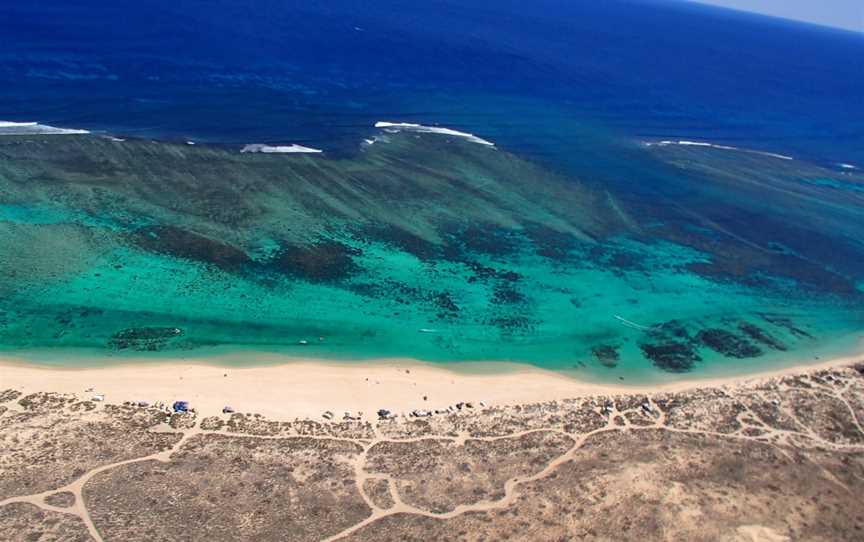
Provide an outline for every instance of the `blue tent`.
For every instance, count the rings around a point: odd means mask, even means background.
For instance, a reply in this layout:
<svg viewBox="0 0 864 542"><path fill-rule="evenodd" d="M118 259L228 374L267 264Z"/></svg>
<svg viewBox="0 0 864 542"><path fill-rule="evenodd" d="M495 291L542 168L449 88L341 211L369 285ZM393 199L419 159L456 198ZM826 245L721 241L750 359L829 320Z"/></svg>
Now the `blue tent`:
<svg viewBox="0 0 864 542"><path fill-rule="evenodd" d="M187 412L189 407L188 402L186 401L177 401L173 403L173 410L176 412Z"/></svg>

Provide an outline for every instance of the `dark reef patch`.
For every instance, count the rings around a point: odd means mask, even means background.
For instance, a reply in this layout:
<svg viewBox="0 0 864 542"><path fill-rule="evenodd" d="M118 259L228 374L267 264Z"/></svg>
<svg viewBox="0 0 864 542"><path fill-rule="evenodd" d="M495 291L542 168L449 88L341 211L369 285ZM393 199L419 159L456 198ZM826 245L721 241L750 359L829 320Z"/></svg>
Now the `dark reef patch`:
<svg viewBox="0 0 864 542"><path fill-rule="evenodd" d="M360 282L356 282L347 286L347 290L361 296L373 299L383 299L389 297L391 292L386 286L380 283Z"/></svg>
<svg viewBox="0 0 864 542"><path fill-rule="evenodd" d="M781 351L787 351L787 346L761 328L753 324L746 322L741 322L738 326L740 330L752 339L773 349Z"/></svg>
<svg viewBox="0 0 864 542"><path fill-rule="evenodd" d="M622 248L598 243L589 246L585 252L585 259L595 266L618 271L637 271L646 269L644 258L641 254Z"/></svg>
<svg viewBox="0 0 864 542"><path fill-rule="evenodd" d="M791 332L794 336L801 338L814 338L811 334L797 326L791 319L785 316L775 314L761 313L758 315L766 321L776 326L784 328Z"/></svg>
<svg viewBox="0 0 864 542"><path fill-rule="evenodd" d="M343 287L347 290L359 295L373 299L392 300L395 304L408 305L430 301L430 297L419 288L407 285L398 281L388 280L377 282L353 282L346 283ZM433 297L431 301L436 302Z"/></svg>
<svg viewBox="0 0 864 542"><path fill-rule="evenodd" d="M148 251L214 265L225 270L233 271L250 262L250 258L240 249L222 241L218 241L196 233L173 226L149 226L135 230L131 235L132 242L139 247Z"/></svg>
<svg viewBox="0 0 864 542"><path fill-rule="evenodd" d="M533 224L526 227L523 231L534 247L537 254L545 258L555 261L562 262L567 261L571 258L571 253L579 244L577 240L573 235L540 225Z"/></svg>
<svg viewBox="0 0 864 542"><path fill-rule="evenodd" d="M442 258L444 248L402 228L388 224L381 225L368 225L353 235L357 240L373 240L385 243L402 251L413 255L421 260L426 261Z"/></svg>
<svg viewBox="0 0 864 542"><path fill-rule="evenodd" d="M669 241L689 247L710 256L708 261L692 263L684 267L689 271L716 282L730 282L759 287L775 287L791 281L800 289L846 296L860 295L852 278L859 273L854 263L860 259L860 248L840 237L826 235L800 223L766 213L744 209L711 199L709 211L724 231L738 232L734 235L705 236L697 234L687 227L691 217L680 217L676 220L667 219L667 226L655 232ZM752 228L751 224L760 224L759 228Z"/></svg>
<svg viewBox="0 0 864 542"><path fill-rule="evenodd" d="M762 350L746 339L731 332L723 329L715 328L711 328L700 331L697 335L697 339L701 344L727 357L742 359L747 358L757 357L763 354Z"/></svg>
<svg viewBox="0 0 864 542"><path fill-rule="evenodd" d="M696 362L703 360L696 350L696 344L684 324L677 320L671 320L653 327L648 333L649 339L642 342L640 346L644 356L660 369L670 372L686 372L692 370Z"/></svg>
<svg viewBox="0 0 864 542"><path fill-rule="evenodd" d="M730 258L728 254L723 258L714 258L709 262L699 262L688 264L685 269L706 278L721 282L728 281L753 286L769 286L778 279L795 281L797 286L814 291L821 291L841 295L858 295L855 284L851 280L836 273L793 255L775 253L770 255L760 254L743 255L737 258Z"/></svg>
<svg viewBox="0 0 864 542"><path fill-rule="evenodd" d="M280 273L312 282L333 282L343 280L353 275L359 268L352 258L363 253L359 250L336 241L328 240L309 245L283 245L281 250L269 265Z"/></svg>
<svg viewBox="0 0 864 542"><path fill-rule="evenodd" d="M492 303L497 304L513 304L520 303L526 300L525 296L507 283L500 283L495 288L493 292Z"/></svg>
<svg viewBox="0 0 864 542"><path fill-rule="evenodd" d="M448 292L443 292L436 294L432 297L432 301L439 311L437 316L442 319L457 317L460 309L458 305L454 302L450 293Z"/></svg>
<svg viewBox="0 0 864 542"><path fill-rule="evenodd" d="M532 332L536 329L537 322L529 317L520 315L498 315L485 320L484 324L493 326L506 335L515 335L526 334Z"/></svg>
<svg viewBox="0 0 864 542"><path fill-rule="evenodd" d="M476 262L468 262L467 264L474 274L473 276L469 278L469 282L474 282L478 280L501 280L513 283L518 281L523 277L518 273L507 269L500 270L480 264Z"/></svg>
<svg viewBox="0 0 864 542"><path fill-rule="evenodd" d="M450 233L451 243L461 247L464 252L474 254L484 254L494 256L506 256L516 252L522 239L519 231L487 224L479 224L466 227Z"/></svg>
<svg viewBox="0 0 864 542"><path fill-rule="evenodd" d="M614 345L597 345L592 348L592 352L594 356L600 364L606 367L613 368L617 366L619 359L620 361L619 347Z"/></svg>
<svg viewBox="0 0 864 542"><path fill-rule="evenodd" d="M129 349L139 351L158 351L164 349L169 346L172 341L182 336L183 332L181 329L169 327L140 327L124 329L114 334L110 339L108 345L115 350L122 350Z"/></svg>
<svg viewBox="0 0 864 542"><path fill-rule="evenodd" d="M104 158L82 154L73 156L62 156L55 159L53 165L58 168L68 173L76 174L89 179L95 184L105 179L113 177L123 173L122 169L118 167L114 161ZM44 180L59 182L66 182L62 179L52 179L51 176L46 176Z"/></svg>
<svg viewBox="0 0 864 542"><path fill-rule="evenodd" d="M653 327L650 333L652 337L657 339L670 338L672 339L691 340L690 334L684 325L679 320L671 320Z"/></svg>
<svg viewBox="0 0 864 542"><path fill-rule="evenodd" d="M674 342L670 341L659 343L643 343L639 345L643 355L659 368L666 371L680 373L692 370L696 362L703 360L698 354L692 343L688 342Z"/></svg>

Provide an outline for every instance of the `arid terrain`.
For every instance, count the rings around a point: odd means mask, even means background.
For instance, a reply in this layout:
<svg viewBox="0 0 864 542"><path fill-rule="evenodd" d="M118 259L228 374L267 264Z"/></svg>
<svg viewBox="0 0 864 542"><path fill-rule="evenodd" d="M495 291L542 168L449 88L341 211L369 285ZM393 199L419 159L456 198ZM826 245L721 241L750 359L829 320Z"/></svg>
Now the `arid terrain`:
<svg viewBox="0 0 864 542"><path fill-rule="evenodd" d="M463 405L449 413L423 417L399 416L391 420L278 421L243 413L204 417L157 408L94 402L54 393L23 394L11 388L0 393L0 539L15 541L211 541L548 540L829 541L864 540L864 363L852 367L816 370L737 385L644 395L601 396L517 406Z"/></svg>

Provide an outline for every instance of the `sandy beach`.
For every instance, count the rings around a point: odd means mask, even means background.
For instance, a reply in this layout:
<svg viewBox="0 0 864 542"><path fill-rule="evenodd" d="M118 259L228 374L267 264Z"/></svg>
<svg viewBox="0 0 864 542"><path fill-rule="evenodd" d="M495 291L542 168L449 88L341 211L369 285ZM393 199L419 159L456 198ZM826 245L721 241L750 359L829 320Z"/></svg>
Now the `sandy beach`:
<svg viewBox="0 0 864 542"><path fill-rule="evenodd" d="M219 366L182 360L86 369L43 368L10 360L0 368L0 531L10 540L138 540L141 532L156 540L404 542L410 540L677 540L710 541L861 540L864 524L858 505L864 493L864 363L856 356L748 376L682 381L664 386L600 386L533 369L479 374L483 366L452 371L403 359L348 366L300 360L284 364L237 369L218 357L199 359ZM403 414L414 408L441 408L460 401L475 401L474 408L452 409L433 416L378 419L373 410L381 407ZM152 403L186 398L198 412L168 412ZM342 419L340 410L364 410L363 419ZM229 401L238 411L229 415L218 413ZM149 407L119 403L147 399ZM321 418L325 409L334 411L334 420Z"/></svg>
<svg viewBox="0 0 864 542"><path fill-rule="evenodd" d="M791 366L780 370L718 378L696 378L658 385L607 385L583 381L550 371L513 364L503 365L505 372L478 374L455 371L410 359L390 359L377 362L342 364L302 358L287 358L285 363L240 368L221 364L218 356L210 360L166 359L157 362L125 363L115 366L91 368L60 368L40 366L16 358L0 358L0 388L13 388L26 392L56 392L73 394L82 400L102 394L106 402L145 401L149 403L185 400L203 416L217 414L227 405L239 412L252 413L279 419L302 418L320 418L324 411L332 411L340 418L344 412L363 413L364 419L374 419L376 410L384 408L396 413L407 413L415 409L444 409L459 402L483 403L487 405L512 405L597 395L620 395L735 385L754 380L799 373L803 371L845 366L864 360L862 354Z"/></svg>

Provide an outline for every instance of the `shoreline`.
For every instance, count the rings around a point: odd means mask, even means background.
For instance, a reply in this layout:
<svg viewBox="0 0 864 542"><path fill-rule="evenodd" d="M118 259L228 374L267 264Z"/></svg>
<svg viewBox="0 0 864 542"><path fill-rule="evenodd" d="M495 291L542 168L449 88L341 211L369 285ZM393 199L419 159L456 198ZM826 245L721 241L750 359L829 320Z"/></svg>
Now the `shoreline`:
<svg viewBox="0 0 864 542"><path fill-rule="evenodd" d="M378 409L383 408L398 414L407 414L413 410L443 410L459 402L483 403L487 406L517 405L598 395L631 395L733 386L790 375L848 366L864 360L863 353L740 375L695 377L672 382L643 384L602 384L526 365L501 363L508 371L492 373L461 371L411 359L386 359L369 362L343 363L307 358L286 358L285 363L242 367L213 363L218 357L196 359L164 358L147 362L130 361L116 366L83 367L58 367L35 364L19 358L0 357L0 389L13 388L25 393L50 392L72 394L82 400L103 394L106 403L146 401L150 404L185 400L203 416L218 415L226 405L239 412L262 415L272 419L306 418L319 419L325 411L332 411L339 420L344 413L362 413L363 419L374 420Z"/></svg>

